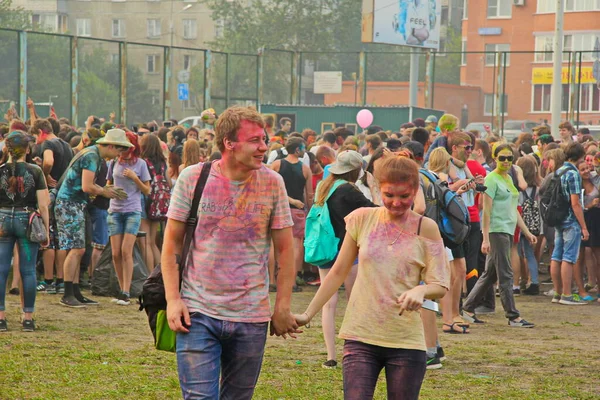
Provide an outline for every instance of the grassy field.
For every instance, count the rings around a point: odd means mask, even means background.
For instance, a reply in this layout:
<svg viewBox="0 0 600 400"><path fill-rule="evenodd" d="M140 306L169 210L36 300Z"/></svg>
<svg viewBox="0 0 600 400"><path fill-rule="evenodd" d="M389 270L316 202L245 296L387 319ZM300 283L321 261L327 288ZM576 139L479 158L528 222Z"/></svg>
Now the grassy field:
<svg viewBox="0 0 600 400"><path fill-rule="evenodd" d="M58 305L59 296L43 294L38 296L36 317L38 329L35 333L22 333L19 328L19 305L17 296L7 296L7 312L10 331L0 335L0 399L180 399L174 354L154 351L144 313L138 312L136 306L122 307L111 304L109 298L100 298L101 306L79 310L67 309ZM600 399L600 304L578 307L551 305L548 296L528 297L520 296L516 303L525 318L536 323L535 329L508 328L498 301L499 312L486 318L487 324L473 328L470 335L440 335L448 359L442 369L427 373L421 393L422 399ZM325 370L320 367L326 356L318 317L299 339L286 341L280 338L269 338L263 368L255 394L256 399L343 399L341 369ZM293 311L302 311L314 293L314 287L293 296ZM385 399L385 381L381 375L375 398ZM342 345L339 341L338 353L340 360ZM346 301L340 301L341 311Z"/></svg>

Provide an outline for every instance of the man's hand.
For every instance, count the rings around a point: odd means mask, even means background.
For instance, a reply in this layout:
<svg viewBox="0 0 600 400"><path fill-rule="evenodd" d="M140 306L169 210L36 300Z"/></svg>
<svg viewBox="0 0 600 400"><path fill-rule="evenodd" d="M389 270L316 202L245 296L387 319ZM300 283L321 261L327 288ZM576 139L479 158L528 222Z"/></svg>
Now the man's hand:
<svg viewBox="0 0 600 400"><path fill-rule="evenodd" d="M294 199L290 199L289 204L299 209L303 209L304 207L304 203L301 201Z"/></svg>
<svg viewBox="0 0 600 400"><path fill-rule="evenodd" d="M587 229L583 229L582 232L582 240L585 241L589 240L589 233Z"/></svg>
<svg viewBox="0 0 600 400"><path fill-rule="evenodd" d="M114 122L114 121L116 117L116 116L115 112L111 112L109 115L109 120L110 122Z"/></svg>
<svg viewBox="0 0 600 400"><path fill-rule="evenodd" d="M481 252L486 255L489 254L490 250L490 244L489 242L484 240L482 243L481 248Z"/></svg>
<svg viewBox="0 0 600 400"><path fill-rule="evenodd" d="M296 333L302 333L302 331L298 330L298 325L296 322L296 320L290 310L276 310L272 316L270 327L270 335L282 336L286 340L288 333L291 338L296 338Z"/></svg>
<svg viewBox="0 0 600 400"><path fill-rule="evenodd" d="M181 298L167 303L167 318L170 329L175 332L189 333L189 328L191 325L191 321L188 309Z"/></svg>
<svg viewBox="0 0 600 400"><path fill-rule="evenodd" d="M32 99L30 98L28 98L26 102L26 105L28 109L30 109L34 108L34 103Z"/></svg>
<svg viewBox="0 0 600 400"><path fill-rule="evenodd" d="M125 200L128 196L126 192L123 189L108 185L103 188L102 196L111 199Z"/></svg>
<svg viewBox="0 0 600 400"><path fill-rule="evenodd" d="M49 175L46 176L47 185L51 188L55 188L57 185L57 181Z"/></svg>

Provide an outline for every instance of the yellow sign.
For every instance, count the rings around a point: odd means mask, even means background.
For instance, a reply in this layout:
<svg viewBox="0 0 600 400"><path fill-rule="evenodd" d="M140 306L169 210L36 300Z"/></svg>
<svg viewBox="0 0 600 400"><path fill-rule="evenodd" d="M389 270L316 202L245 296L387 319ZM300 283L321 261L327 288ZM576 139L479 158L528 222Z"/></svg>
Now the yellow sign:
<svg viewBox="0 0 600 400"><path fill-rule="evenodd" d="M533 68L532 73L532 84L552 84L553 76L553 68ZM597 83L593 75L593 67L582 67L581 72L581 83ZM568 84L570 79L569 75L570 71L568 67L563 67L562 70L562 80L561 78L563 84ZM575 72L575 82L578 83L579 77L579 67Z"/></svg>

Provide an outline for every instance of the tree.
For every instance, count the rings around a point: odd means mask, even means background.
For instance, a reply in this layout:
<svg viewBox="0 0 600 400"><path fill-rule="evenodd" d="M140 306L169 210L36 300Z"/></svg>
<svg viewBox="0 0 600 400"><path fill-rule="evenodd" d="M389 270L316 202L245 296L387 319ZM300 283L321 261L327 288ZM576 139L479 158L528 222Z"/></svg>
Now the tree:
<svg viewBox="0 0 600 400"><path fill-rule="evenodd" d="M27 11L22 7L12 7L12 0L0 0L0 27L4 28L17 29L22 30L31 28L31 12Z"/></svg>

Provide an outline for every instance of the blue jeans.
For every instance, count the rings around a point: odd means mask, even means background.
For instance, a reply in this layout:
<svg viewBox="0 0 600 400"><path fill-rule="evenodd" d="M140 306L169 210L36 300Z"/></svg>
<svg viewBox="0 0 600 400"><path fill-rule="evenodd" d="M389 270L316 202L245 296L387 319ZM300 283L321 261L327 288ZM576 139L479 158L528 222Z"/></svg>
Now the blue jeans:
<svg viewBox="0 0 600 400"><path fill-rule="evenodd" d="M519 254L523 256L526 259L532 285L533 284L539 285L538 267L538 263L534 253L534 250L530 243L522 232L520 236L518 247Z"/></svg>
<svg viewBox="0 0 600 400"><path fill-rule="evenodd" d="M5 311L6 282L11 268L11 261L15 244L18 244L20 270L23 288L23 293L24 305L23 312L30 313L34 312L36 293L36 263L39 244L31 242L26 236L30 213L26 211L17 211L2 209L0 212L0 311Z"/></svg>
<svg viewBox="0 0 600 400"><path fill-rule="evenodd" d="M387 399L418 400L420 390L426 369L426 352L418 350L389 348L372 345L357 341L345 340L343 355L343 384L345 400L366 400L373 399L374 392L381 369L385 368L387 388Z"/></svg>
<svg viewBox="0 0 600 400"><path fill-rule="evenodd" d="M218 320L196 312L190 315L191 321L190 332L186 334L178 333L176 348L179 378L183 399L239 400L251 399L260 373L267 335L268 323L243 323Z"/></svg>
<svg viewBox="0 0 600 400"><path fill-rule="evenodd" d="M138 212L109 212L108 221L109 235L112 236L118 235L129 234L136 236L138 234L141 222L141 212L137 211Z"/></svg>
<svg viewBox="0 0 600 400"><path fill-rule="evenodd" d="M88 212L90 216L92 225L92 247L102 250L107 244L109 239L108 232L108 214L107 210L101 209L91 205L88 209Z"/></svg>
<svg viewBox="0 0 600 400"><path fill-rule="evenodd" d="M550 260L561 262L567 262L572 264L576 263L579 255L579 251L581 243L581 228L577 220L568 220L560 226L555 227L555 247Z"/></svg>

